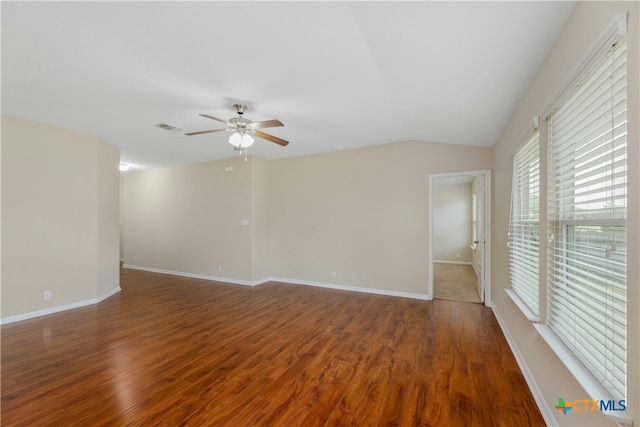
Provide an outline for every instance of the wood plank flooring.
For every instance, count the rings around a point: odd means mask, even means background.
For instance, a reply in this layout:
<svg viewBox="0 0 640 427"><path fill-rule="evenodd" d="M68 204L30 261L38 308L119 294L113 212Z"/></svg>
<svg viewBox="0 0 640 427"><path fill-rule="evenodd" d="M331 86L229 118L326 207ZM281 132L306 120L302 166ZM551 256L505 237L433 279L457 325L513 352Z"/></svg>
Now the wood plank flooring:
<svg viewBox="0 0 640 427"><path fill-rule="evenodd" d="M276 283L248 287L125 269L121 272L122 291L100 304L2 326L1 426L379 426L544 426L543 420L491 310L482 305L440 300L424 301Z"/></svg>

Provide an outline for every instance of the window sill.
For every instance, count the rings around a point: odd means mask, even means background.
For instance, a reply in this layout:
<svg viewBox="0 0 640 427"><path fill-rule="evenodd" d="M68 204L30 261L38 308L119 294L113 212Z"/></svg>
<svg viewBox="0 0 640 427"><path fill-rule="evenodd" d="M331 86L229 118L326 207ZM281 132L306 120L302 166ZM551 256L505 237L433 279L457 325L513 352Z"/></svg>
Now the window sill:
<svg viewBox="0 0 640 427"><path fill-rule="evenodd" d="M534 327L578 382L584 389L592 400L599 400L610 401L615 400L610 394L584 366L579 360L566 346L548 325L534 324ZM633 421L628 415L626 411L622 411L602 410L601 413L606 417L622 426L633 426Z"/></svg>
<svg viewBox="0 0 640 427"><path fill-rule="evenodd" d="M505 289L505 291L510 298L516 305L526 317L530 321L536 323L540 321L539 317L528 307L516 292L511 289Z"/></svg>

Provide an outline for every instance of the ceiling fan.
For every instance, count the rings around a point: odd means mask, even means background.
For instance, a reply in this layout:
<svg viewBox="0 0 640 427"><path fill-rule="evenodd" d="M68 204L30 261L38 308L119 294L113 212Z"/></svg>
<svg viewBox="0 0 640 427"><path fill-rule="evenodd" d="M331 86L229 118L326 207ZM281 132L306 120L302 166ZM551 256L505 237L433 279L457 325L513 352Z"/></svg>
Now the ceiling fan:
<svg viewBox="0 0 640 427"><path fill-rule="evenodd" d="M253 122L242 115L247 110L247 106L243 104L234 104L233 107L237 110L238 117L232 118L227 121L207 114L199 114L200 116L226 124L227 128L190 132L184 134L189 136L226 131L235 131L229 139L229 143L233 145L236 150L241 150L246 148L253 144L254 140L251 136L255 136L273 142L282 146L286 146L289 142L285 140L263 132L257 129L285 126L282 122L277 119L257 122Z"/></svg>

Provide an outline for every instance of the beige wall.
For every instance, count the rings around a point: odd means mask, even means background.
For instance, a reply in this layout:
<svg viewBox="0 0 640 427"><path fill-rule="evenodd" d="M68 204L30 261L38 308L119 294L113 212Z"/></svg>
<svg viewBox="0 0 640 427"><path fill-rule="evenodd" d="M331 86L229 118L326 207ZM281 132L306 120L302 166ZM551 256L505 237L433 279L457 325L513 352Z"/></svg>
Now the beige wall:
<svg viewBox="0 0 640 427"><path fill-rule="evenodd" d="M433 256L434 262L445 261L449 262L472 263L472 250L470 246L472 242L472 184L460 184L458 185L434 185L432 198L433 208Z"/></svg>
<svg viewBox="0 0 640 427"><path fill-rule="evenodd" d="M600 35L618 13L628 10L628 131L629 187L628 252L629 258L628 279L628 388L627 411L634 419L635 424L640 423L640 371L640 273L639 268L640 214L638 166L640 162L639 125L639 74L638 61L640 45L638 2L578 2L558 40L511 119L495 148L494 167L493 210L493 296L496 312L514 343L538 389L546 407L546 413L560 425L601 426L614 424L597 412L573 412L565 416L553 408L559 397L569 400L589 398L526 318L505 294L504 289L509 287L507 236L509 215L511 168L511 154L534 116L542 114L564 83L594 44ZM541 311L544 322L546 288L546 242L541 238ZM543 180L541 199L541 213L546 210L546 193ZM543 155L540 167L544 170L547 165ZM546 234L546 225L542 223L541 235ZM546 135L541 143L544 155ZM542 122L541 133L543 138L545 126Z"/></svg>
<svg viewBox="0 0 640 427"><path fill-rule="evenodd" d="M2 115L2 319L97 299L119 289L118 246L118 200L117 196L119 151L99 138L26 120ZM53 292L50 301L42 300L45 289Z"/></svg>
<svg viewBox="0 0 640 427"><path fill-rule="evenodd" d="M270 162L259 157L251 156L252 176L252 185L251 189L252 199L252 220L251 224L252 240L251 246L252 254L252 281L257 282L269 279L269 232L270 228L269 219L269 198L270 176Z"/></svg>
<svg viewBox="0 0 640 427"><path fill-rule="evenodd" d="M115 286L119 287L119 242L120 238L119 221L119 202L120 198L119 191L120 173L118 168L120 156L120 151L115 147L102 140L97 139L96 147L97 151L96 167L97 179L96 185L97 207L97 293L95 297L99 298L112 291Z"/></svg>
<svg viewBox="0 0 640 427"><path fill-rule="evenodd" d="M123 209L125 263L131 266L255 284L272 277L290 280L426 295L428 275L428 174L490 169L492 149L442 144L413 143L398 143L382 146L271 161L252 156L246 164L241 157L170 168L125 174ZM250 219L250 226L241 226L241 219ZM225 167L234 167L234 172L225 172ZM351 273L356 273L356 280L351 280Z"/></svg>
<svg viewBox="0 0 640 427"><path fill-rule="evenodd" d="M271 277L423 295L427 295L428 277L428 189L429 175L434 174L491 169L492 149L443 144L404 142L359 149L335 152L273 161L271 165L270 230ZM335 280L331 276L332 271L336 273ZM357 279L350 279L353 272Z"/></svg>
<svg viewBox="0 0 640 427"><path fill-rule="evenodd" d="M127 265L248 282L253 281L252 229L255 221L263 234L263 224L252 215L252 180L254 164L253 157L246 164L243 157L237 156L229 159L154 170L129 173L124 176L124 258ZM264 176L263 165L257 165L258 173ZM242 225L242 219L249 221L249 225ZM233 172L224 172L227 167L233 168Z"/></svg>
<svg viewBox="0 0 640 427"><path fill-rule="evenodd" d="M246 163L243 157L237 156L229 159L148 171L129 173L122 178L122 253L126 266L220 279L252 285L269 279L269 161L251 155ZM244 220L248 220L248 225L242 225Z"/></svg>

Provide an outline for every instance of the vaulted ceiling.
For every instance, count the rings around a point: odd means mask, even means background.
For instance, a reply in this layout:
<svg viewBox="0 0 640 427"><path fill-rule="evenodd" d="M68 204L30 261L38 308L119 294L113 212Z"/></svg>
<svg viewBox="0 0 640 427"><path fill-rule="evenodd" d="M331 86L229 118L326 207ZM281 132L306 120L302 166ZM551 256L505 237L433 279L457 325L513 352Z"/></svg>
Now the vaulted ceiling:
<svg viewBox="0 0 640 427"><path fill-rule="evenodd" d="M258 138L249 153L273 159L408 140L490 147L495 143L554 42L576 2L561 1L435 2L362 1L350 2L265 1L251 2L1 2L2 24L2 112L98 136L121 148L121 159L139 170L236 156L225 132L185 137L185 132L225 127L220 123L201 117L200 112L224 119L235 117L234 102L249 105L245 117L255 121L280 119L286 126L263 130L291 142L286 148ZM154 126L163 122L182 128L183 132L171 132Z"/></svg>

